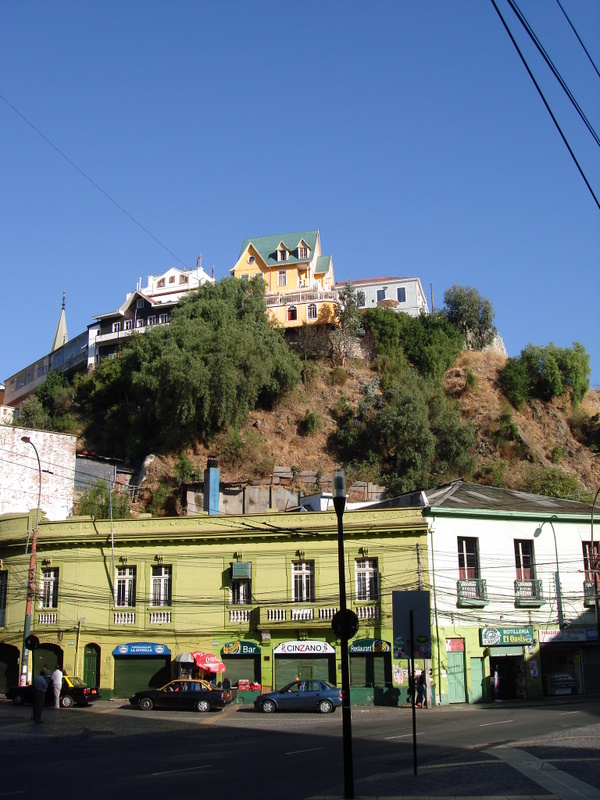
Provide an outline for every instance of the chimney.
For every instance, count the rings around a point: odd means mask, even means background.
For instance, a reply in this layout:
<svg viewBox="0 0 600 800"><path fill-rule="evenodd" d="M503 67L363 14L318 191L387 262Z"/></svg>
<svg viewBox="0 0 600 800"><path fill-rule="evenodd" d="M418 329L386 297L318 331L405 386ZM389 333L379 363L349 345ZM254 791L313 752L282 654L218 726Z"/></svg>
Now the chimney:
<svg viewBox="0 0 600 800"><path fill-rule="evenodd" d="M213 457L208 457L207 467L204 472L204 490L203 494L204 498L203 506L203 510L208 512L209 515L219 515L220 485L220 477L217 459Z"/></svg>

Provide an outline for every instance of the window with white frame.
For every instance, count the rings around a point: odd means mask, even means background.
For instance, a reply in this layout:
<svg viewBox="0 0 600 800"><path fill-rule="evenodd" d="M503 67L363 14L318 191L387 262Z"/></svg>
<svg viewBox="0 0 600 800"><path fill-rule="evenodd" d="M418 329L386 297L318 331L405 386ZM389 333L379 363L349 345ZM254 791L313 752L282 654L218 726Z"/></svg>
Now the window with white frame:
<svg viewBox="0 0 600 800"><path fill-rule="evenodd" d="M298 258L301 259L306 259L308 256L308 247L304 246L300 246L298 249Z"/></svg>
<svg viewBox="0 0 600 800"><path fill-rule="evenodd" d="M136 302L136 308L139 309L143 308L144 306L144 301L142 298L138 298Z"/></svg>
<svg viewBox="0 0 600 800"><path fill-rule="evenodd" d="M136 566L117 567L115 591L115 606L120 607L135 607L136 603Z"/></svg>
<svg viewBox="0 0 600 800"><path fill-rule="evenodd" d="M58 604L58 584L59 572L58 568L43 568L41 574L40 599L40 604L42 608L57 608Z"/></svg>
<svg viewBox="0 0 600 800"><path fill-rule="evenodd" d="M142 318L138 318L136 321L136 327L141 328L144 326L144 319Z"/></svg>
<svg viewBox="0 0 600 800"><path fill-rule="evenodd" d="M533 547L533 542L530 540L514 540L516 575L517 580L530 580L534 578Z"/></svg>
<svg viewBox="0 0 600 800"><path fill-rule="evenodd" d="M378 559L374 558L355 559L356 600L379 600L379 582Z"/></svg>
<svg viewBox="0 0 600 800"><path fill-rule="evenodd" d="M365 292L359 289L356 293L357 306L361 308L366 306Z"/></svg>
<svg viewBox="0 0 600 800"><path fill-rule="evenodd" d="M164 277L160 279L159 280L157 283L157 287L160 288L165 287L165 279Z"/></svg>
<svg viewBox="0 0 600 800"><path fill-rule="evenodd" d="M378 289L376 294L378 303L386 299L386 290L385 288L383 289Z"/></svg>
<svg viewBox="0 0 600 800"><path fill-rule="evenodd" d="M233 605L243 605L251 603L251 562L233 562L230 568L229 595L229 603Z"/></svg>
<svg viewBox="0 0 600 800"><path fill-rule="evenodd" d="M172 597L172 565L153 565L151 569L151 590L150 605L154 607L170 606Z"/></svg>
<svg viewBox="0 0 600 800"><path fill-rule="evenodd" d="M297 561L292 563L292 602L314 602L314 576L315 574L314 561Z"/></svg>
<svg viewBox="0 0 600 800"><path fill-rule="evenodd" d="M307 314L307 318L310 320L316 320L318 316L318 313L316 304L312 303L308 305Z"/></svg>
<svg viewBox="0 0 600 800"><path fill-rule="evenodd" d="M152 316L148 316L147 321L147 325L150 326L155 325L156 323L156 316L154 315L150 315Z"/></svg>
<svg viewBox="0 0 600 800"><path fill-rule="evenodd" d="M167 313L163 313L159 315L159 324L167 324L168 322L168 315Z"/></svg>
<svg viewBox="0 0 600 800"><path fill-rule="evenodd" d="M124 330L132 330L133 321L130 319L128 319L124 321Z"/></svg>
<svg viewBox="0 0 600 800"><path fill-rule="evenodd" d="M281 262L287 261L288 259L288 253L287 249L283 248L282 248L277 251L277 260Z"/></svg>
<svg viewBox="0 0 600 800"><path fill-rule="evenodd" d="M406 291L405 287L398 287L397 290L397 300L402 303L406 302Z"/></svg>
<svg viewBox="0 0 600 800"><path fill-rule="evenodd" d="M113 322L112 325L112 332L115 333L120 331L121 329L121 323L119 322Z"/></svg>
<svg viewBox="0 0 600 800"><path fill-rule="evenodd" d="M459 578L463 580L479 578L478 545L478 539L469 537L458 537L458 552Z"/></svg>
<svg viewBox="0 0 600 800"><path fill-rule="evenodd" d="M281 287L282 286L286 286L287 284L287 271L285 270L279 270L277 274L277 285Z"/></svg>
<svg viewBox="0 0 600 800"><path fill-rule="evenodd" d="M298 317L297 311L297 307L295 306L289 306L287 310L287 320L290 321L296 321Z"/></svg>

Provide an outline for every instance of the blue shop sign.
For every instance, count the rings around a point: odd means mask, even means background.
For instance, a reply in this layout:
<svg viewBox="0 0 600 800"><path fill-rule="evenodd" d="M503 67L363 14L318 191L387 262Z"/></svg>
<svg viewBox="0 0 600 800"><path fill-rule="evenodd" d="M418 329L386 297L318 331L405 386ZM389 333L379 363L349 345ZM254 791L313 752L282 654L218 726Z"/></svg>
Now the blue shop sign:
<svg viewBox="0 0 600 800"><path fill-rule="evenodd" d="M123 644L116 647L113 651L113 656L166 656L171 654L170 650L166 645L147 642L134 642Z"/></svg>

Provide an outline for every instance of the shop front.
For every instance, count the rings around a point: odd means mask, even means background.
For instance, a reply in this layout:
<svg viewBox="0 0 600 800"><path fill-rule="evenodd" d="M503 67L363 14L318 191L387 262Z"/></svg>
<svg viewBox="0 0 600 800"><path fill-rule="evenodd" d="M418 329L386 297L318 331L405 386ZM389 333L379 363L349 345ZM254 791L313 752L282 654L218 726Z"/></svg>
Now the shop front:
<svg viewBox="0 0 600 800"><path fill-rule="evenodd" d="M273 651L275 663L275 683L278 689L295 679L319 679L328 681L334 685L338 684L336 673L336 651L330 644L324 641L307 641L286 641L279 644Z"/></svg>
<svg viewBox="0 0 600 800"><path fill-rule="evenodd" d="M138 691L148 688L158 688L166 684L171 678L170 662L171 652L167 645L147 642L133 642L117 646L113 651L114 667L114 694L118 697L128 697Z"/></svg>
<svg viewBox="0 0 600 800"><path fill-rule="evenodd" d="M228 678L232 688L238 689L240 685L243 691L246 687L253 689L261 687L261 649L255 642L237 639L224 644L221 650L221 659L226 668L224 676Z"/></svg>
<svg viewBox="0 0 600 800"><path fill-rule="evenodd" d="M597 661L597 631L593 629L579 628L557 629L539 629L539 636L544 696L553 696L559 694L575 694L594 693L598 690Z"/></svg>
<svg viewBox="0 0 600 800"><path fill-rule="evenodd" d="M379 639L363 639L355 641L349 646L350 674L350 684L352 688L379 687L388 687L392 685L392 649L390 643Z"/></svg>
<svg viewBox="0 0 600 800"><path fill-rule="evenodd" d="M526 699L528 695L526 667L524 652L524 647L533 647L534 641L533 630L530 626L516 628L480 628L480 642L482 647L487 648L489 655L490 699L499 702L507 700Z"/></svg>

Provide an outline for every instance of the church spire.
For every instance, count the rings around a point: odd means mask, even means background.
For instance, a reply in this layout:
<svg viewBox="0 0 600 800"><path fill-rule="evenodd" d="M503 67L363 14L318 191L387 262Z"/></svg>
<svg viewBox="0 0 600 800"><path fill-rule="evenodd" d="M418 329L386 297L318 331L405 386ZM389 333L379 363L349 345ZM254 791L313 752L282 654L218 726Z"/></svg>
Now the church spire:
<svg viewBox="0 0 600 800"><path fill-rule="evenodd" d="M65 309L65 293L63 290L62 306L58 324L56 330L50 351L53 352L63 345L67 343L68 339Z"/></svg>

